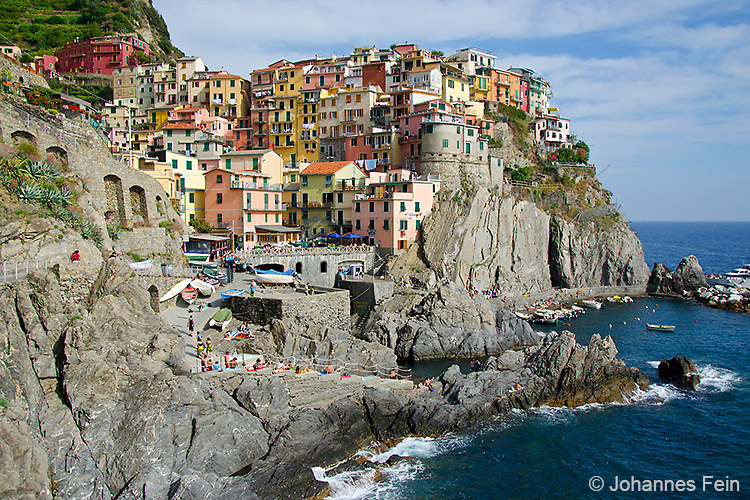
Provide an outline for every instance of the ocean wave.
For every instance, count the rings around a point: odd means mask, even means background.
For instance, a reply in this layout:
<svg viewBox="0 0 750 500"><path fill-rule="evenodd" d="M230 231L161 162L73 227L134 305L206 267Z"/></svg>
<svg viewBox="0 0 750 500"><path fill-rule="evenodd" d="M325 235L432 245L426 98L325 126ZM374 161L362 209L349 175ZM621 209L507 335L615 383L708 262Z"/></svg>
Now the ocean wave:
<svg viewBox="0 0 750 500"><path fill-rule="evenodd" d="M737 383L739 383L742 379L738 373L728 369L714 366L710 364L704 365L697 365L696 368L700 377L700 382L697 387L698 392L721 393L731 391Z"/></svg>
<svg viewBox="0 0 750 500"><path fill-rule="evenodd" d="M738 373L726 368L717 367L711 364L700 365L696 364L696 369L700 377L700 382L697 387L697 392L712 393L719 393L731 391L737 383L739 383L742 379ZM661 361L648 361L647 364L656 370Z"/></svg>
<svg viewBox="0 0 750 500"><path fill-rule="evenodd" d="M639 389L631 396L628 398L627 403L634 404L639 404L662 405L670 401L687 397L685 392L672 385L651 384L648 390L644 391Z"/></svg>
<svg viewBox="0 0 750 500"><path fill-rule="evenodd" d="M312 468L315 479L329 483L330 492L327 500L358 500L366 498L375 498L381 500L399 499L400 484L415 479L426 470L421 460L439 455L467 445L470 438L466 436L457 437L449 435L441 438L419 437L410 437L383 451L379 443L355 453L354 457L361 457L371 462L383 464L392 456L397 455L406 458L392 466L384 466L376 468L365 468L341 473L329 476L329 472L339 464L327 469L316 467Z"/></svg>

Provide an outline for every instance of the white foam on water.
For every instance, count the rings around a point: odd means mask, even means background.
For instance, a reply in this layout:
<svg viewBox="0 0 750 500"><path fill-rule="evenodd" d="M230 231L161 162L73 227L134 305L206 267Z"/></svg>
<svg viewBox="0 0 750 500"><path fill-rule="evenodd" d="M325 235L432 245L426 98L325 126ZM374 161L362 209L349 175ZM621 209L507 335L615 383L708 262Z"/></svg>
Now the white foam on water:
<svg viewBox="0 0 750 500"><path fill-rule="evenodd" d="M730 391L734 388L735 384L739 383L742 379L739 374L731 370L707 364L708 365L697 365L696 368L700 377L700 382L696 389L701 392L716 392L721 393Z"/></svg>
<svg viewBox="0 0 750 500"><path fill-rule="evenodd" d="M393 447L386 451L372 456L371 461L381 463L387 461L392 455L398 455L403 457L422 458L429 458L435 456L440 453L440 440L434 438L424 437L417 438L411 437L401 441Z"/></svg>
<svg viewBox="0 0 750 500"><path fill-rule="evenodd" d="M648 390L644 391L639 389L628 399L628 403L639 404L662 405L670 401L687 397L685 392L670 384L665 385L655 384L651 384Z"/></svg>
<svg viewBox="0 0 750 500"><path fill-rule="evenodd" d="M648 361L647 364L653 368L657 369L660 363L660 361Z"/></svg>

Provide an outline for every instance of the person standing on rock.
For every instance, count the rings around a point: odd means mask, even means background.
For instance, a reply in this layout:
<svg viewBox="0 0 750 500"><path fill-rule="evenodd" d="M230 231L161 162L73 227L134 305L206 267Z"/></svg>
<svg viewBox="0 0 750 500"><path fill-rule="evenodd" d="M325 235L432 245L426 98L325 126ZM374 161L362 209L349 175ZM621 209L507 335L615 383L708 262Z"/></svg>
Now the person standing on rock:
<svg viewBox="0 0 750 500"><path fill-rule="evenodd" d="M190 337L191 336L192 337L194 333L194 320L192 315L190 315L188 320L187 325Z"/></svg>
<svg viewBox="0 0 750 500"><path fill-rule="evenodd" d="M206 343L206 347L207 355L210 356L212 355L213 348L211 339L209 338L211 337L207 337Z"/></svg>

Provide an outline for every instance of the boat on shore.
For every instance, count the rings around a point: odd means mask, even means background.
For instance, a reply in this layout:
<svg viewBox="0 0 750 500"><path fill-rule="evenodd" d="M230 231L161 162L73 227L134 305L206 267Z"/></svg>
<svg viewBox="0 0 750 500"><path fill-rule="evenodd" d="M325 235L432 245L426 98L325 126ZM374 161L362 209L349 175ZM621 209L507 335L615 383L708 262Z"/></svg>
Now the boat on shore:
<svg viewBox="0 0 750 500"><path fill-rule="evenodd" d="M160 302L164 302L179 295L191 282L191 279L188 278L179 282L179 283L174 286L168 291L160 298Z"/></svg>
<svg viewBox="0 0 750 500"><path fill-rule="evenodd" d="M595 309L601 309L603 305L602 303L592 299L593 300L583 300L582 303L585 307Z"/></svg>
<svg viewBox="0 0 750 500"><path fill-rule="evenodd" d="M676 327L672 325L664 325L646 324L647 330L666 332L674 332L674 331Z"/></svg>
<svg viewBox="0 0 750 500"><path fill-rule="evenodd" d="M240 296L244 294L246 290L242 289L232 289L230 290L222 291L221 294L223 300L227 301L231 299L231 297L236 296Z"/></svg>
<svg viewBox="0 0 750 500"><path fill-rule="evenodd" d="M190 286L188 286L182 290L181 295L182 299L189 305L193 304L196 300L198 296L198 292L197 289Z"/></svg>

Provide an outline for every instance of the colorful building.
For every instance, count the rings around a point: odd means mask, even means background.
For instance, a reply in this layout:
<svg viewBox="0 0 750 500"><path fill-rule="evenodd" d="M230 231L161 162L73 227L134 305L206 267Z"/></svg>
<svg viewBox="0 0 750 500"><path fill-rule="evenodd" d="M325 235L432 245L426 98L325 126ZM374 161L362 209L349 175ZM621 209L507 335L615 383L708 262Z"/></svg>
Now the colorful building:
<svg viewBox="0 0 750 500"><path fill-rule="evenodd" d="M234 248L250 248L260 243L270 243L274 239L271 235L276 233L275 240L279 241L279 234L290 234L281 227L285 207L282 202L282 185L271 183L271 176L259 171L240 171L216 168L205 173L206 199L206 220L215 228L215 232L229 235ZM270 231L275 226L279 231Z"/></svg>
<svg viewBox="0 0 750 500"><path fill-rule="evenodd" d="M298 208L292 210L299 213L295 217L307 238L330 232L334 227L346 231L347 226L351 228L351 199L358 189L364 189L366 174L353 162L341 161L343 162L312 162L299 172L299 193L296 202Z"/></svg>
<svg viewBox="0 0 750 500"><path fill-rule="evenodd" d="M424 217L430 213L434 203L434 198L440 187L440 180L426 177L422 180L415 177L413 171L395 170L387 173L371 173L364 193L356 195L353 204L353 233L368 237L368 242L392 253L401 253L419 237Z"/></svg>
<svg viewBox="0 0 750 500"><path fill-rule="evenodd" d="M230 74L226 71L222 71L209 77L210 85L210 104L209 111L212 116L219 116L233 119L239 116L245 116L250 106L250 82L242 77Z"/></svg>
<svg viewBox="0 0 750 500"><path fill-rule="evenodd" d="M150 55L150 48L149 44L131 35L113 36L98 37L81 41L77 39L60 50L55 54L58 59L57 64L57 71L61 73L84 73L112 75L114 68L136 64L137 59L133 56L139 51L146 55Z"/></svg>
<svg viewBox="0 0 750 500"><path fill-rule="evenodd" d="M548 152L555 151L562 147L572 147L571 133L570 128L570 120L559 116L555 114L545 114L538 117L530 122L530 128L535 141L540 150Z"/></svg>

